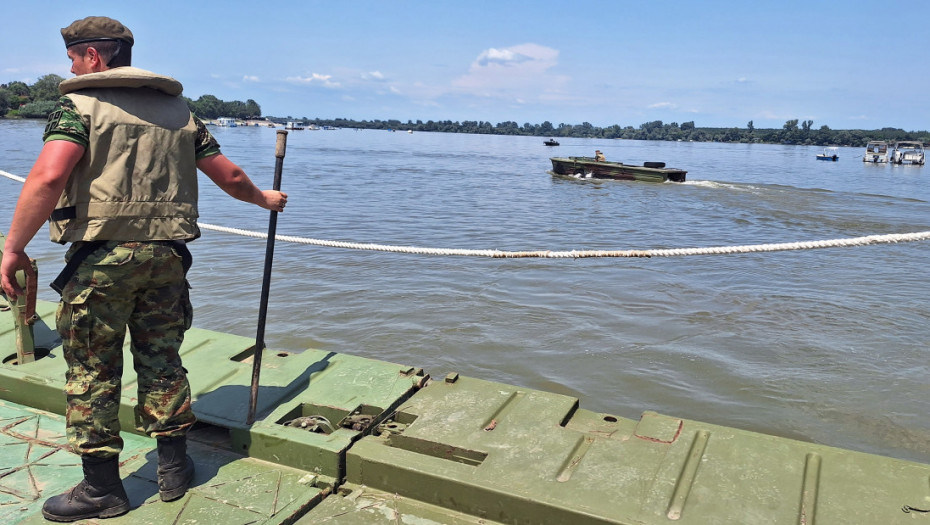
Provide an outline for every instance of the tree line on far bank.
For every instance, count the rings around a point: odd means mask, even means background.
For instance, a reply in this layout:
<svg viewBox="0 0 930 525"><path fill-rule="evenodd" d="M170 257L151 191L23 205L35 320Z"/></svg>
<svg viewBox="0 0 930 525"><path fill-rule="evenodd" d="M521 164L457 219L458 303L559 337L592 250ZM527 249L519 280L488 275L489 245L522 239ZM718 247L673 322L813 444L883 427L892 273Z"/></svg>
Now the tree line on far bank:
<svg viewBox="0 0 930 525"><path fill-rule="evenodd" d="M577 125L561 123L556 126L548 121L538 124L525 123L521 125L512 121L495 124L483 121L410 121L388 120L310 119L295 119L305 125L330 126L340 128L402 130L482 134L538 136L552 138L589 138L742 143L772 143L828 146L835 145L864 147L870 140L930 142L930 131L908 131L898 128L885 128L874 130L834 130L825 125L817 129L813 129L813 121L788 120L781 128L756 128L751 120L744 128L697 127L693 121L681 123L664 123L660 120L644 123L638 127L614 125L606 127L594 126L587 122ZM267 117L274 122L294 121L294 118Z"/></svg>
<svg viewBox="0 0 930 525"><path fill-rule="evenodd" d="M28 85L23 82L15 81L5 84L0 84L0 117L11 118L46 118L53 110L60 96L57 85L65 79L53 73L39 78L33 85ZM223 101L212 95L204 95L196 100L183 97L192 111L201 118L210 119L225 117L240 119L260 118L262 108L252 99L245 101Z"/></svg>
<svg viewBox="0 0 930 525"><path fill-rule="evenodd" d="M752 120L744 127L721 128L711 127L697 127L693 121L681 123L665 123L659 120L643 123L639 127L614 125L605 127L594 126L587 122L577 125L562 123L555 125L548 121L536 124L508 121L495 124L484 121L431 121L367 120L294 118L288 117L265 117L274 122L296 121L306 125L328 126L346 128L508 135L519 135L558 138L588 138L747 143L777 143L826 146L830 145L863 146L870 140L882 140L892 142L908 140L930 143L930 131L908 131L898 128L885 128L873 130L834 130L824 124L815 130L813 121L788 120L781 128L756 128ZM18 81L0 85L0 118L45 118L53 109L59 97L58 84L65 79L53 73L39 78L32 86ZM223 101L212 95L204 95L195 100L184 97L193 113L204 119L227 117L246 120L260 118L262 107L252 99L245 101Z"/></svg>

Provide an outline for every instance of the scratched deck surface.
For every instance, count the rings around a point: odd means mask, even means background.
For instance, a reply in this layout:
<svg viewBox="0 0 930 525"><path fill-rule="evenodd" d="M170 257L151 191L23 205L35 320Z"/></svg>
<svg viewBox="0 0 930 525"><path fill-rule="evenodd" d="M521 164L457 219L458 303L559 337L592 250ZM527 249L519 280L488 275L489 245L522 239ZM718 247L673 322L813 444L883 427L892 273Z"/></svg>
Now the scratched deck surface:
<svg viewBox="0 0 930 525"><path fill-rule="evenodd" d="M104 521L116 525L123 523L143 524L198 523L281 523L300 515L321 495L321 490L312 488L313 475L304 471L245 457L213 447L192 443L189 452L197 458L197 470L192 489L182 499L168 503L160 502L155 474L156 460L154 439L124 433L125 445L120 469L132 508L129 514ZM41 515L41 506L46 497L65 491L81 480L80 458L68 450L63 417L8 402L0 402L0 523L47 523Z"/></svg>
<svg viewBox="0 0 930 525"><path fill-rule="evenodd" d="M121 469L134 510L107 523L345 523L352 524L429 523L657 524L754 523L884 524L929 522L930 515L905 508L930 509L930 465L870 455L647 412L637 421L581 409L576 398L451 374L430 380L421 369L312 349L296 354L268 351L263 356L258 420L245 426L252 340L195 328L188 332L182 352L192 377L193 407L202 422L192 436L191 452L198 469L193 490L179 502L161 503L156 494L154 440L131 433L136 380L129 364L125 367L121 415L126 443ZM63 361L58 340L47 323L54 317L55 304L39 302L35 344L46 349L35 362L15 364L15 339L11 313L0 312L0 509L1 523L41 523L41 502L75 484L81 476L78 458L68 451L64 435Z"/></svg>

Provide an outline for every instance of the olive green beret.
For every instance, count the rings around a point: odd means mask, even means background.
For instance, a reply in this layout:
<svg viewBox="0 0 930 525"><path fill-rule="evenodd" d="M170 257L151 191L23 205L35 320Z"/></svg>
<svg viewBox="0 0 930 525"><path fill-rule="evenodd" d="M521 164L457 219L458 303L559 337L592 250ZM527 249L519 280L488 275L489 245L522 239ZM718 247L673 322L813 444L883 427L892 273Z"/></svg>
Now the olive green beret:
<svg viewBox="0 0 930 525"><path fill-rule="evenodd" d="M131 31L118 21L107 17L91 16L74 22L65 28L60 30L67 48L76 44L94 41L124 41L131 46L135 43Z"/></svg>

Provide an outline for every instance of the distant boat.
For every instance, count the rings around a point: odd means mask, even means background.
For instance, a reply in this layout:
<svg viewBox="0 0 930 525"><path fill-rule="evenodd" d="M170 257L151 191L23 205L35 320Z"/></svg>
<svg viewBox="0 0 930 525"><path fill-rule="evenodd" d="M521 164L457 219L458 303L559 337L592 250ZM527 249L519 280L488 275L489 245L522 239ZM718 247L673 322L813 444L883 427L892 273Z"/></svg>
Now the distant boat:
<svg viewBox="0 0 930 525"><path fill-rule="evenodd" d="M237 127L236 119L232 118L222 117L217 119L217 125L224 127Z"/></svg>
<svg viewBox="0 0 930 525"><path fill-rule="evenodd" d="M299 123L291 121L287 121L285 128L287 130L303 130L304 128Z"/></svg>
<svg viewBox="0 0 930 525"><path fill-rule="evenodd" d="M922 142L913 141L902 141L895 143L892 155L892 163L897 164L904 164L923 165L925 162L925 155Z"/></svg>
<svg viewBox="0 0 930 525"><path fill-rule="evenodd" d="M863 157L863 162L880 163L884 163L888 161L888 143L884 141L869 141L866 148L866 151Z"/></svg>
<svg viewBox="0 0 930 525"><path fill-rule="evenodd" d="M549 146L559 146L560 144L559 142L551 138L545 141L544 140L544 145Z"/></svg>
<svg viewBox="0 0 930 525"><path fill-rule="evenodd" d="M599 161L592 157L553 157L550 158L553 168L552 172L557 175L564 175L582 178L600 178L624 180L632 180L648 182L685 182L686 171L675 168L665 168L665 162L647 162L642 166L630 165L617 162Z"/></svg>
<svg viewBox="0 0 930 525"><path fill-rule="evenodd" d="M816 156L817 160L832 161L837 161L839 157L838 156L838 147L829 147L824 149L823 153Z"/></svg>

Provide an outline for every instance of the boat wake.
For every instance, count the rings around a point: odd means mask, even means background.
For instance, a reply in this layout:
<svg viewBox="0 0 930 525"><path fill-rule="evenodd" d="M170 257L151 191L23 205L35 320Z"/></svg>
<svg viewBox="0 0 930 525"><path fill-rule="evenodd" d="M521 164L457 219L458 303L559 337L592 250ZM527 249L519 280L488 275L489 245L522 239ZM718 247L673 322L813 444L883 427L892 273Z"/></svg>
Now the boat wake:
<svg viewBox="0 0 930 525"><path fill-rule="evenodd" d="M690 180L680 184L707 188L746 192L754 192L760 190L760 186L742 183L731 183L715 181L697 180Z"/></svg>

